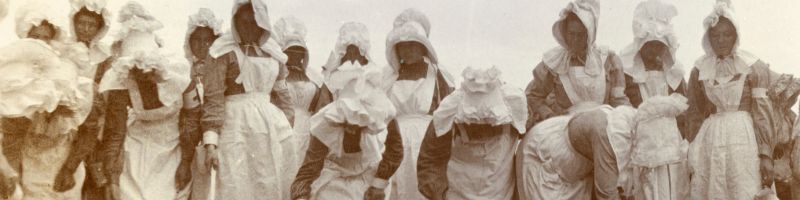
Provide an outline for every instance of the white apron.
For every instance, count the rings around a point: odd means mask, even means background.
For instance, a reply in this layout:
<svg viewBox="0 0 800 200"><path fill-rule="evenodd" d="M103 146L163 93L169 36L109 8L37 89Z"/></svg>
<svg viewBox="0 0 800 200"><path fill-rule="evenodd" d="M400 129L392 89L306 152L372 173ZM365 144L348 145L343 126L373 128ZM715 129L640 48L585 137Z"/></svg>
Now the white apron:
<svg viewBox="0 0 800 200"><path fill-rule="evenodd" d="M514 154L516 150L517 139L517 135L512 131L511 126L505 126L501 133L493 137L489 137L478 140L471 140L469 139L463 126L459 125L453 128L460 128L461 136L454 136L454 139L447 171L448 183L447 199L461 199L465 200L478 199L509 200L513 197L515 185L514 172Z"/></svg>
<svg viewBox="0 0 800 200"><path fill-rule="evenodd" d="M294 125L293 129L295 133L295 137L297 146L297 155L298 167L302 162L309 144L310 136L309 123L309 119L313 113L308 112L310 105L318 89L318 87L313 82L307 81L300 81L296 82L287 82L287 84L291 93L292 97L294 113Z"/></svg>
<svg viewBox="0 0 800 200"><path fill-rule="evenodd" d="M417 171L417 160L422 141L425 135L432 116L428 114L431 106L436 85L436 69L432 66L430 66L426 78L417 80L399 80L394 83L389 92L389 97L398 111L396 120L403 143L403 160L399 168L392 179L393 194L389 195L392 200L425 199L418 190Z"/></svg>
<svg viewBox="0 0 800 200"><path fill-rule="evenodd" d="M381 159L380 148L378 142L378 136L370 134L362 134L361 140L360 144L362 148L362 152L352 153L346 153L342 152L340 157L336 157L331 153L325 161L325 165L316 181L311 186L311 200L350 200L363 199L365 194L376 172Z"/></svg>
<svg viewBox="0 0 800 200"><path fill-rule="evenodd" d="M706 96L717 107L717 112L708 117L703 123L696 138L690 146L689 155L689 163L694 172L691 182L691 199L721 199L752 200L760 189L760 179L758 149L752 118L749 112L738 110L744 86L746 82L746 74L742 74L738 80L728 82L715 85L710 81L704 82Z"/></svg>
<svg viewBox="0 0 800 200"><path fill-rule="evenodd" d="M178 111L182 107L182 103L175 103L171 105L151 110L144 110L138 87L128 87L130 98L133 107L127 130L128 130L124 143L124 164L123 171L120 177L120 192L123 200L139 200L162 199L166 200L177 199L187 199L189 190L179 191L175 188L175 174L180 161L179 133L178 122L179 118Z"/></svg>
<svg viewBox="0 0 800 200"><path fill-rule="evenodd" d="M294 133L284 113L277 107L270 102L270 93L276 81L279 71L279 62L272 58L253 57L245 56L238 47L235 51L239 61L240 74L236 81L244 85L245 93L227 96L225 104L225 121L220 135L218 148L219 158L219 167L215 189L216 199L225 200L229 199L244 200L268 199L281 200L290 198L289 192L291 184L298 169L296 159ZM194 188L193 199L200 199L194 195L204 195L209 193L209 186L198 181L198 186Z"/></svg>
<svg viewBox="0 0 800 200"><path fill-rule="evenodd" d="M74 132L73 133L59 135L53 138L48 136L39 134L35 135L31 134L26 134L25 145L22 151L22 172L21 181L22 185L23 200L69 200L81 198L81 192L86 173L83 164L79 165L74 174L75 182L75 186L66 192L60 193L53 190L54 181L64 162L66 161L70 151L73 140Z"/></svg>

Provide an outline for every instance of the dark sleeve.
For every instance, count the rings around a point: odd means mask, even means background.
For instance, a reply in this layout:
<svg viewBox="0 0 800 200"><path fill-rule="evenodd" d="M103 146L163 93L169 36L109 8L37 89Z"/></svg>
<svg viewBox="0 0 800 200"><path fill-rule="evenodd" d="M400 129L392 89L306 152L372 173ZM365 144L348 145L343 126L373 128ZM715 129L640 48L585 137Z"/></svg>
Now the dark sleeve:
<svg viewBox="0 0 800 200"><path fill-rule="evenodd" d="M310 199L311 186L315 180L319 177L324 166L325 160L329 152L328 147L317 138L312 135L306 154L305 158L299 169L295 179L291 186L291 191L290 191L292 199Z"/></svg>
<svg viewBox="0 0 800 200"><path fill-rule="evenodd" d="M691 73L688 85L687 95L689 106L686 114L687 124L687 138L689 142L692 142L697 134L705 119L713 112L714 106L707 98L703 85L698 79L699 75L699 72L695 67Z"/></svg>
<svg viewBox="0 0 800 200"><path fill-rule="evenodd" d="M293 123L294 119L294 110L292 105L293 103L291 95L288 86L286 82L286 78L288 75L288 68L284 65L280 65L280 72L277 79L273 85L271 102L277 107L282 110L288 120Z"/></svg>
<svg viewBox="0 0 800 200"><path fill-rule="evenodd" d="M540 120L556 114L546 103L546 100L548 96L553 90L555 86L554 80L554 76L549 69L544 63L541 63L534 68L533 74L534 78L526 89L525 93L526 93L527 100L530 110L538 115ZM534 116L529 116L529 118L534 118Z"/></svg>
<svg viewBox="0 0 800 200"><path fill-rule="evenodd" d="M333 100L332 94L328 88L327 85L323 84L321 88L318 90L317 95L316 95L311 103L311 107L310 110L313 114L317 112L332 102Z"/></svg>
<svg viewBox="0 0 800 200"><path fill-rule="evenodd" d="M22 161L22 150L24 143L24 137L28 132L29 128L31 125L31 121L23 117L18 118L3 118L2 122L3 142L2 140L3 148L3 152L8 161L11 166L17 173L21 173Z"/></svg>
<svg viewBox="0 0 800 200"><path fill-rule="evenodd" d="M195 153L195 148L202 139L202 133L200 130L200 120L202 116L202 107L199 106L194 108L185 108L181 109L180 114L179 129L180 127L180 141L179 141L182 154L181 155L181 161L183 162L192 163Z"/></svg>
<svg viewBox="0 0 800 200"><path fill-rule="evenodd" d="M633 107L638 108L638 107L642 102L641 92L639 89L639 84L635 83L632 77L628 75L625 75L625 90L624 92L630 101Z"/></svg>
<svg viewBox="0 0 800 200"><path fill-rule="evenodd" d="M207 66L204 70L206 70L203 77L202 82L204 90L203 98L201 124L201 132L204 133L210 131L220 134L224 122L225 106L225 94L226 87L225 83L226 73L230 63L230 54L218 58L211 66Z"/></svg>
<svg viewBox="0 0 800 200"><path fill-rule="evenodd" d="M428 127L427 131L424 137L420 148L417 166L418 189L427 199L445 199L446 190L448 190L447 165L450 159L454 129L444 135L436 137L434 126L431 123Z"/></svg>
<svg viewBox="0 0 800 200"><path fill-rule="evenodd" d="M614 107L622 105L631 105L629 98L624 93L626 85L625 76L624 72L622 68L622 62L620 58L614 53L610 53L607 61L605 65L608 72L608 76L611 89L608 95L609 100L609 104Z"/></svg>
<svg viewBox="0 0 800 200"><path fill-rule="evenodd" d="M122 173L123 165L122 156L124 140L127 133L128 110L127 109L130 104L129 94L127 90L113 90L107 92L107 101L105 123L103 130L103 139L100 145L100 156L108 181L112 183L119 183L119 177Z"/></svg>
<svg viewBox="0 0 800 200"><path fill-rule="evenodd" d="M69 170L69 172L74 172L80 164L87 158L89 154L93 152L98 141L97 142L100 126L99 122L102 115L103 104L101 96L95 92L91 109L86 119L78 128L76 138L73 142L72 147L66 161L62 166L62 170Z"/></svg>
<svg viewBox="0 0 800 200"><path fill-rule="evenodd" d="M396 172L400 165L403 159L403 147L402 138L399 131L398 125L396 120L392 120L388 125L387 130L387 137L385 143L385 148L382 159L379 164L377 170L375 177L380 179L387 180Z"/></svg>

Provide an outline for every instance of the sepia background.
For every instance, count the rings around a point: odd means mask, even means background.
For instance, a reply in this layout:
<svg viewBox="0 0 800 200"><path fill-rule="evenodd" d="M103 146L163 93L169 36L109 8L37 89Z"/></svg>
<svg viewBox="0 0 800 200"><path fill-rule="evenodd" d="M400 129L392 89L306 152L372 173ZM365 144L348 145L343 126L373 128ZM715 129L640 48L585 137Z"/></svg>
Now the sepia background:
<svg viewBox="0 0 800 200"><path fill-rule="evenodd" d="M339 26L347 21L358 21L368 25L372 46L370 53L374 61L380 66L385 66L385 39L395 16L405 9L412 7L427 13L432 23L431 39L443 67L459 79L461 70L466 66L486 67L494 65L502 69L504 79L511 85L523 88L532 79L531 70L541 59L542 53L558 45L552 36L551 27L561 9L567 4L567 0L367 0L277 0L268 2L272 24L283 16L291 14L305 22L308 29L307 39L310 50L310 67L319 72L336 40ZM774 70L784 73L800 74L800 41L796 38L800 36L800 0L733 0L741 28L742 48L755 54L770 64ZM225 31L229 30L232 2L228 0L139 0L145 7L165 24L165 28L157 33L166 41L167 47L182 55L187 17L201 7L208 7L224 20ZM695 59L704 53L700 44L703 32L702 21L710 12L715 0L663 0L674 4L680 12L673 22L681 45L677 54L677 59L684 64L687 75ZM597 45L605 45L618 52L632 42L631 22L634 8L641 0L601 0L602 7ZM7 17L0 24L0 46L17 39L14 29L14 9L27 0L11 0L11 9ZM67 0L47 0L54 10L63 13L65 23L69 7ZM115 16L118 8L127 0L109 0L109 6ZM118 26L114 20L111 31L104 41L111 41Z"/></svg>

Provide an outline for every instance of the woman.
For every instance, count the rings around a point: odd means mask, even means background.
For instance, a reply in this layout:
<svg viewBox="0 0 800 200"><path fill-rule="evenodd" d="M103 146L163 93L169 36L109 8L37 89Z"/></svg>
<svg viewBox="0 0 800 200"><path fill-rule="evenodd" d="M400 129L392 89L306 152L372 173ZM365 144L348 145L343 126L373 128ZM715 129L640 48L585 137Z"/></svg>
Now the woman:
<svg viewBox="0 0 800 200"><path fill-rule="evenodd" d="M71 60L62 57L68 49L63 28L43 5L29 3L22 6L17 13L17 33L20 38L29 38L38 40L25 39L7 48L4 72L8 77L3 81L4 97L2 116L3 117L4 153L17 173L21 175L21 180L14 175L6 173L5 183L9 192L13 191L13 186L19 179L24 199L80 198L85 172L81 165L82 159L70 153L81 147L75 146L86 142L93 145L95 136L76 133L79 125L85 120L92 105L92 80L82 75L82 70ZM33 73L42 73L32 78L27 74L16 74L24 71L13 70L18 67L33 68L40 67ZM31 52L17 52L28 47ZM25 60L33 62L24 65ZM21 65L12 64L21 61Z"/></svg>
<svg viewBox="0 0 800 200"><path fill-rule="evenodd" d="M186 34L184 46L184 50L186 54L186 58L192 65L190 76L192 81L189 86L183 93L183 107L180 114L180 130L181 162L178 166L175 176L177 189L181 190L191 185L205 185L210 180L208 175L209 169L204 165L205 152L203 147L199 144L202 138L203 118L203 113L204 76L218 61L210 56L208 52L210 47L213 43L222 33L222 20L217 20L212 11L206 8L200 8L197 13L189 16L188 27ZM198 187L198 192L193 193L192 199L204 199L206 194L202 187Z"/></svg>
<svg viewBox="0 0 800 200"><path fill-rule="evenodd" d="M131 120L106 122L116 125L127 123L123 148L123 159L124 165L119 181L121 199L185 199L186 191L181 192L175 188L174 171L180 163L180 150L178 144L178 113L183 103L181 93L189 84L189 80L186 76L189 72L189 67L181 63L173 62L165 54L153 32L164 26L136 2L128 2L120 10L119 21L122 25L116 41L120 44L120 54L103 77L99 86L99 92L120 91L124 92L112 94L127 96Z"/></svg>
<svg viewBox="0 0 800 200"><path fill-rule="evenodd" d="M403 145L401 137L397 132L389 132L383 147L380 146L378 135L387 128L387 124L397 112L382 88L381 71L374 66L369 55L369 35L365 25L351 21L340 28L340 34L325 70L326 78L325 83L334 100L310 118L311 139L304 161L291 188L292 199L366 199L371 200L384 199L389 181L400 165L403 158ZM379 151L384 148L383 156Z"/></svg>
<svg viewBox="0 0 800 200"><path fill-rule="evenodd" d="M696 61L690 77L688 94L690 107L688 115L689 137L692 142L689 152L689 163L693 171L691 183L691 199L721 198L726 199L752 199L759 190L770 187L773 181L773 153L777 146L788 141L788 137L784 137L778 132L774 131L773 125L784 123L773 119L773 106L767 94L767 88L771 88L771 82L774 78L766 63L752 55L739 49L740 33L730 4L722 0L715 5L713 12L703 21L707 31L703 38L703 46L706 53Z"/></svg>
<svg viewBox="0 0 800 200"><path fill-rule="evenodd" d="M280 38L280 43L284 53L288 55L288 60L286 64L289 70L287 81L292 97L295 116L295 122L293 128L297 142L297 160L299 164L302 160L308 147L309 139L309 123L308 119L315 113L317 109L313 107L312 103L319 92L320 78L318 74L308 68L309 59L309 55L306 43L306 27L300 20L292 16L288 16L280 19L276 23L276 30L277 38Z"/></svg>
<svg viewBox="0 0 800 200"><path fill-rule="evenodd" d="M506 86L500 80L501 73L497 68L485 69L474 69L469 67L463 72L464 80L460 89L445 98L434 113L432 125L428 129L420 150L418 178L420 182L420 191L429 199L512 199L515 193L514 153L519 134L524 134L528 114L523 91Z"/></svg>
<svg viewBox="0 0 800 200"><path fill-rule="evenodd" d="M578 146L582 148L601 148L607 151L596 151L598 155L582 155L578 151L593 152L586 149L577 149L563 148L568 137L566 128L572 117L579 113L599 109L604 112L611 109L607 106L599 106L606 103L611 106L630 105L629 101L624 92L625 79L620 59L614 53L594 45L598 21L599 2L587 0L578 0L570 3L561 13L561 18L553 26L553 34L561 46L545 53L543 60L534 70L534 78L526 92L529 107L540 117L534 121L544 120L532 128L522 141L517 156L517 181L521 199L579 199L588 198L594 188L598 199L614 198L617 194L616 183L621 163L615 160L626 146L611 146L616 142L608 140L604 134L597 142L598 146ZM554 94L555 104L550 107L546 101L550 94ZM593 170L594 178L585 172Z"/></svg>
<svg viewBox="0 0 800 200"><path fill-rule="evenodd" d="M639 108L642 103L649 99L673 95L686 95L686 87L680 63L676 61L674 56L679 45L673 31L671 19L677 15L677 11L675 7L657 0L650 0L639 4L634 12L633 28L635 37L633 43L627 47L622 55L627 86L625 92L634 107ZM675 118L660 119L652 116L651 111L661 108L653 102L665 102L673 101L666 98L662 100L656 100L640 110L640 119L646 119L650 121L641 121L631 142L634 146L631 165L639 175L634 176L637 188L643 188L638 192L639 198L652 199L684 199L688 198L689 175L685 165L686 156L685 149L688 145L683 145L683 138L681 133L685 133L685 118L682 114ZM685 108L685 99L675 104L680 106L666 106ZM680 109L675 109L677 115L681 113ZM659 135L659 137L647 137L651 135Z"/></svg>
<svg viewBox="0 0 800 200"><path fill-rule="evenodd" d="M220 61L205 73L203 115L204 130L203 142L206 148L206 164L217 170L215 194L217 199L288 199L289 186L297 166L293 132L290 123L293 117L290 95L285 82L288 72L284 65L287 59L276 40L271 37L271 29L266 3L262 0L236 0L233 6L231 33L223 35L214 42L209 52L212 57Z"/></svg>
<svg viewBox="0 0 800 200"><path fill-rule="evenodd" d="M398 116L390 123L388 128L389 134L398 134L402 136L404 147L404 158L396 178L392 180L393 189L389 199L422 199L423 197L418 188L417 173L417 158L420 153L420 146L431 121L433 112L438 108L441 100L453 91L452 77L439 66L438 57L428 38L430 31L431 25L427 17L422 13L414 9L407 9L395 18L394 27L387 37L386 46L386 56L390 66L385 68L387 93L398 111Z"/></svg>

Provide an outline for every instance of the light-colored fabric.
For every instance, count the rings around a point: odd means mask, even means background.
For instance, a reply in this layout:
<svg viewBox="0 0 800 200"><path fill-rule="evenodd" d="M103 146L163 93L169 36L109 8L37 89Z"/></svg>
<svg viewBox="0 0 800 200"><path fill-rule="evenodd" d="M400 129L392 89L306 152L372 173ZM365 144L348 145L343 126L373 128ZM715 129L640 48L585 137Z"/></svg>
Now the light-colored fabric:
<svg viewBox="0 0 800 200"><path fill-rule="evenodd" d="M309 119L313 113L309 112L309 108L318 89L317 85L311 82L287 82L292 99L295 116L295 121L293 129L295 133L298 143L298 158L304 158L305 153L309 143L310 137ZM298 160L302 163L302 159Z"/></svg>
<svg viewBox="0 0 800 200"><path fill-rule="evenodd" d="M595 44L600 11L599 1L595 0L575 0L568 3L566 7L560 13L559 19L552 27L553 36L560 45L546 52L543 57L543 61L547 66L560 75L566 74L571 66L569 60L574 54L567 49L565 38L561 32L561 27L569 13L574 13L581 21L587 30L587 53L585 62L586 74L594 77L598 75L601 71L605 71L604 67L607 56L603 56L609 51L605 48L596 46Z"/></svg>
<svg viewBox="0 0 800 200"><path fill-rule="evenodd" d="M511 87L506 85L500 81L501 72L495 67L488 69L476 69L468 66L463 73L464 80L462 83L462 87L446 97L440 103L440 107L434 113L434 125L437 136L443 135L450 131L454 123L479 124L489 124L494 125L511 124L519 133L523 134L527 131L525 125L528 116L526 100L524 93L521 89Z"/></svg>
<svg viewBox="0 0 800 200"><path fill-rule="evenodd" d="M73 176L76 184L72 189L64 192L57 192L52 189L54 181L63 164L67 159L73 143L73 138L75 131L71 134L52 137L41 135L34 135L30 134L26 135L25 145L22 152L22 172L21 183L23 196L22 200L39 200L62 199L81 199L81 192L86 173L83 164L79 165Z"/></svg>
<svg viewBox="0 0 800 200"><path fill-rule="evenodd" d="M97 65L109 58L112 54L109 46L105 43L101 41L109 31L111 22L112 22L110 10L106 8L107 2L106 0L70 0L71 9L68 20L69 20L69 28L71 31L71 38L68 42L71 49L61 51L62 57L66 57L73 60L77 64L81 70L81 76L94 79L96 69ZM104 22L101 26L96 35L90 42L88 47L77 41L77 33L75 29L74 18L77 13L84 8L99 15L103 18Z"/></svg>
<svg viewBox="0 0 800 200"><path fill-rule="evenodd" d="M623 105L615 108L605 107L602 108L606 115L607 124L606 127L606 132L611 149L615 157L617 173L621 173L631 160L631 150L634 128L637 122L635 117L638 113L636 109L630 106ZM607 161L597 161L600 162L609 162Z"/></svg>
<svg viewBox="0 0 800 200"><path fill-rule="evenodd" d="M369 65L374 65L371 57L369 53L371 46L369 38L369 33L366 25L358 22L347 22L340 27L339 31L339 35L332 51L324 67L323 72L324 78L327 84L330 75L336 71L342 65L341 60L346 53L346 50L349 45L353 45L359 48L359 53L363 56L370 62Z"/></svg>
<svg viewBox="0 0 800 200"><path fill-rule="evenodd" d="M717 108L717 113L713 114L705 120L689 150L689 164L693 172L691 183L691 199L753 199L760 188L760 180L758 150L752 116L747 112L737 110L742 96L742 92L746 78L741 79L718 85L713 85L710 80L704 83L706 94L709 99Z"/></svg>
<svg viewBox="0 0 800 200"><path fill-rule="evenodd" d="M401 62L396 52L395 45L402 42L416 42L422 44L426 49L428 54L425 56L429 62L429 66L438 66L439 62L436 52L429 40L431 24L426 15L418 10L411 8L405 10L394 19L393 28L387 36L386 45L386 57L395 77L391 80L396 80L396 77L400 68Z"/></svg>
<svg viewBox="0 0 800 200"><path fill-rule="evenodd" d="M520 199L540 200L561 199L590 199L593 190L592 161L579 154L570 143L566 127L573 116L563 115L546 119L536 125L528 132L520 143L517 151L516 174L518 190Z"/></svg>
<svg viewBox="0 0 800 200"><path fill-rule="evenodd" d="M241 51L239 34L233 22L233 17L238 9L245 4L252 3L255 19L259 27L267 31L273 30L270 24L268 9L265 0L236 0L233 5L231 19L231 31L216 40L209 50L209 54L214 58L218 58L226 54L237 50ZM269 34L264 34L257 43L258 48L267 53L281 64L285 64L288 59L288 55L284 54L281 47L275 39L269 36ZM237 56L239 63L242 63L243 56Z"/></svg>
<svg viewBox="0 0 800 200"><path fill-rule="evenodd" d="M448 187L447 195L448 199L490 199L505 200L512 199L515 190L514 154L516 150L517 138L517 134L513 131L511 126L505 126L502 133L495 136L479 140L469 140L465 135L455 136L453 146L451 152L451 157L447 167ZM458 126L462 133L467 133L463 126Z"/></svg>
<svg viewBox="0 0 800 200"><path fill-rule="evenodd" d="M180 162L180 155L178 121L178 112L182 106L180 100L176 103L172 103L167 106L151 110L144 110L140 92L137 87L130 87L129 91L132 104L132 117L129 121L124 146L124 165L122 174L120 178L120 190L123 199L128 200L167 199L177 199L190 191L179 191L174 187L175 181L175 172Z"/></svg>
<svg viewBox="0 0 800 200"><path fill-rule="evenodd" d="M0 21L1 21L5 18L8 13L9 4L9 0L0 0Z"/></svg>
<svg viewBox="0 0 800 200"><path fill-rule="evenodd" d="M706 54L698 59L694 64L699 71L699 80L705 80L714 79L722 77L726 77L741 73L745 74L749 73L750 67L759 60L756 56L738 48L742 37L742 34L732 6L730 0L718 0L712 12L703 22L703 26L707 30L702 39L702 45ZM725 17L732 22L738 36L730 55L720 59L718 57L714 51L709 40L708 29L716 25L721 17Z"/></svg>
<svg viewBox="0 0 800 200"><path fill-rule="evenodd" d="M651 98L645 101L640 105L636 119L638 123L635 128L631 158L633 165L651 168L667 164L672 164L683 161L689 144L683 140L677 125L676 117L688 109L687 99L680 95L676 94L671 96L659 96Z"/></svg>
<svg viewBox="0 0 800 200"><path fill-rule="evenodd" d="M362 199L371 182L375 179L374 175L381 159L380 149L376 135L368 134L364 134L361 139L360 145L363 151L356 153L345 153L338 156L330 154L326 160L325 166L320 173L319 177L311 186L311 200ZM325 130L334 131L334 134L343 134L342 129L329 126ZM389 194L390 189L386 189L384 193ZM320 116L315 115L311 120Z"/></svg>
<svg viewBox="0 0 800 200"><path fill-rule="evenodd" d="M194 14L188 17L188 24L185 38L184 49L188 61L193 62L203 58L196 58L192 52L190 45L190 38L196 29L202 27L210 28L213 32L214 35L219 36L223 34L222 25L223 21L217 18L211 10L207 8L201 8Z"/></svg>
<svg viewBox="0 0 800 200"><path fill-rule="evenodd" d="M397 111L388 97L381 87L379 72L376 68L362 67L356 63L345 62L347 66L339 67L337 71L330 75L327 83L334 96L334 101L317 113L323 118L311 118L310 126L311 134L316 137L331 150L331 154L339 157L342 153L342 142L344 138L344 134L338 134L334 132L327 131L323 129L331 124L347 124L365 127L364 134L374 135L379 133L386 129L390 120L396 116Z"/></svg>
<svg viewBox="0 0 800 200"><path fill-rule="evenodd" d="M46 21L54 26L56 34L53 38L54 41L62 41L66 39L67 34L65 29L63 28L68 24L63 16L55 16L60 12L54 11L55 7L48 4L48 1L25 1L15 12L15 32L19 38L27 38L30 31L34 26L39 26L42 22Z"/></svg>
<svg viewBox="0 0 800 200"><path fill-rule="evenodd" d="M578 104L582 102L590 102L601 103L605 101L606 96L606 70L598 71L599 75L591 76L586 72L587 67L576 67L574 66L569 68L568 73L558 77L559 78L570 101L574 104Z"/></svg>
<svg viewBox="0 0 800 200"><path fill-rule="evenodd" d="M633 29L634 35L634 39L633 43L626 47L621 56L624 66L625 73L632 77L635 83L648 87L652 87L649 79L653 77L645 68L644 64L640 57L639 52L646 42L657 41L662 43L667 46L667 51L664 51L664 55L659 55L663 64L664 77L668 80L670 88L677 89L683 79L683 74L682 65L675 60L675 54L679 46L673 27L671 20L678 14L677 9L671 4L662 2L661 0L649 0L638 4L634 12Z"/></svg>
<svg viewBox="0 0 800 200"><path fill-rule="evenodd" d="M689 199L690 188L689 169L686 161L678 163L660 166L653 168L640 168L641 172L640 176L637 176L639 181L636 185L642 188L635 194L636 199L653 200L680 200Z"/></svg>
<svg viewBox="0 0 800 200"><path fill-rule="evenodd" d="M306 50L304 66L301 66L309 80L318 86L322 85L323 79L319 71L308 69L309 59L309 54L306 39L307 29L303 22L293 16L287 16L278 20L275 25L275 35L278 39L281 46L284 51L291 47L296 46L301 47Z"/></svg>

